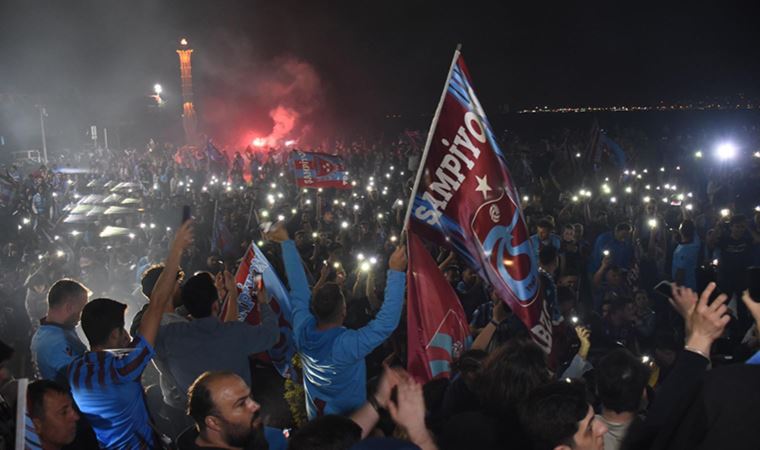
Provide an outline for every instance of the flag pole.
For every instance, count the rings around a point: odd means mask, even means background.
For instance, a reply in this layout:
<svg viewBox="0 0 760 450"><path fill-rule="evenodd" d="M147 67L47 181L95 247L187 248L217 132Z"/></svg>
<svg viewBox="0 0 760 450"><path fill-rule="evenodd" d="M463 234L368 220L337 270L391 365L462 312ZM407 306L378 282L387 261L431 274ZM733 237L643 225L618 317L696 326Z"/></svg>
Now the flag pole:
<svg viewBox="0 0 760 450"><path fill-rule="evenodd" d="M245 230L246 230L247 233L250 229L250 226L252 218L254 211L254 205L255 201L251 200L251 205L249 209L249 212ZM258 217L257 220L258 222Z"/></svg>
<svg viewBox="0 0 760 450"><path fill-rule="evenodd" d="M411 213L414 203L415 194L418 189L433 136L442 108L446 95L453 69L460 54L461 48L461 43L456 47L444 86L440 99L430 126L425 145L420 161L412 191L408 202L407 209L404 220L404 225L402 230L402 234L406 231Z"/></svg>
<svg viewBox="0 0 760 450"><path fill-rule="evenodd" d="M212 223L211 245L212 250L213 249L215 245L214 239L214 232L217 228L217 216L218 198L214 203L214 207Z"/></svg>

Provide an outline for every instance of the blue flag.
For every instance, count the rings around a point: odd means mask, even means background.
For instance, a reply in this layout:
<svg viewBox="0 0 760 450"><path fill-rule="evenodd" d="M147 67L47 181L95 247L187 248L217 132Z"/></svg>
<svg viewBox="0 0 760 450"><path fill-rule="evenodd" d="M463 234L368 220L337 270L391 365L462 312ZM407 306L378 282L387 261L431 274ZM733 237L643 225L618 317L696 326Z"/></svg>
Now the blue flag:
<svg viewBox="0 0 760 450"><path fill-rule="evenodd" d="M602 150L606 149L611 159L619 168L623 168L626 162L626 158L624 150L613 140L606 135L602 130L599 135L599 146Z"/></svg>
<svg viewBox="0 0 760 450"><path fill-rule="evenodd" d="M220 151L219 149L214 146L210 140L207 142L206 151L207 155L210 160L216 162L226 162L227 159L225 154Z"/></svg>

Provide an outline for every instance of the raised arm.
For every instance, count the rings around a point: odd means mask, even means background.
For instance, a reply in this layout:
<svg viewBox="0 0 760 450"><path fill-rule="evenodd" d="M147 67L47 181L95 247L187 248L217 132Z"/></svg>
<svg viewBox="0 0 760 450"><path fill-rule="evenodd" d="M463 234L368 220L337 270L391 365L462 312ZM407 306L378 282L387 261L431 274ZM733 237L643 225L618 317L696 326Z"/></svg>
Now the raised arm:
<svg viewBox="0 0 760 450"><path fill-rule="evenodd" d="M240 310L238 299L239 295L238 294L235 280L232 274L228 270L224 270L223 277L225 290L226 302L225 317L221 318L223 322L235 321L239 319Z"/></svg>
<svg viewBox="0 0 760 450"><path fill-rule="evenodd" d="M290 288L289 292L292 310L293 329L296 330L311 316L309 309L309 305L311 294L308 284L306 275L301 262L301 258L293 241L289 239L288 233L282 223L278 223L273 228L266 236L268 239L281 244L284 265Z"/></svg>
<svg viewBox="0 0 760 450"><path fill-rule="evenodd" d="M342 345L335 347L339 349L340 356L349 360L356 360L364 357L388 338L398 325L402 309L406 280L405 272L407 263L406 247L403 245L398 247L390 258L385 293L385 298L383 304L374 320L358 330L345 332L340 338Z"/></svg>
<svg viewBox="0 0 760 450"><path fill-rule="evenodd" d="M594 274L592 279L593 287L596 288L600 287L604 278L604 275L611 261L611 255L606 255L602 260L602 262L598 269Z"/></svg>
<svg viewBox="0 0 760 450"><path fill-rule="evenodd" d="M139 334L153 347L157 335L162 315L169 304L177 282L177 276L180 260L184 251L193 241L192 221L187 221L179 228L171 245L164 269L158 279L150 297L150 301L140 324Z"/></svg>
<svg viewBox="0 0 760 450"><path fill-rule="evenodd" d="M507 319L507 313L505 305L502 300L499 300L493 307L492 318L486 326L482 328L482 329L472 344L471 349L476 350L486 350L494 335L499 324Z"/></svg>
<svg viewBox="0 0 760 450"><path fill-rule="evenodd" d="M240 344L240 348L249 354L262 352L268 350L277 344L280 335L280 331L278 325L278 318L269 305L271 298L264 291L257 299L256 305L259 309L261 323L254 326L243 322L235 321L225 324L225 327L229 327L235 329L238 334L237 340Z"/></svg>

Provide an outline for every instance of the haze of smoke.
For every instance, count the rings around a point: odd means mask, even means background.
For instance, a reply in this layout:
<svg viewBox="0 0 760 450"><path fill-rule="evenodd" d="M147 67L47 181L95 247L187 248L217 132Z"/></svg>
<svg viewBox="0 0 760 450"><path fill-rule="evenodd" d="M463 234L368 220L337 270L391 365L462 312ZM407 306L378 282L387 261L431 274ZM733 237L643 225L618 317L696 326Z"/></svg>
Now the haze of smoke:
<svg viewBox="0 0 760 450"><path fill-rule="evenodd" d="M267 61L255 56L256 50L248 40L230 36L226 40L228 47L223 53L232 57L221 62L214 54L204 54L198 66L206 80L206 84L214 93L205 96L200 114L209 127L209 134L221 136L227 141L238 145L250 143L253 138L262 138L269 146L281 144L285 140L295 139L301 142L309 138L313 130L323 128L325 124L315 123L320 118L317 114L324 105L324 86L314 67L309 63L291 55L279 56Z"/></svg>

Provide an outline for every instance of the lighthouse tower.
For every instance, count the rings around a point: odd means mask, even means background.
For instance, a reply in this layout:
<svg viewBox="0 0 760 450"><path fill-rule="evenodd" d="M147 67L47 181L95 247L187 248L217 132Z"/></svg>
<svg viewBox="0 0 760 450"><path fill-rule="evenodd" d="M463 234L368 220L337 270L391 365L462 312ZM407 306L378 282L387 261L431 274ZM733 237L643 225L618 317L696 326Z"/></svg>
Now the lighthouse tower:
<svg viewBox="0 0 760 450"><path fill-rule="evenodd" d="M180 62L181 85L183 106L182 117L186 144L192 145L197 143L197 134L196 130L197 124L197 118L193 103L192 73L191 62L191 55L194 49L190 48L186 38L180 39L180 47L177 51Z"/></svg>

